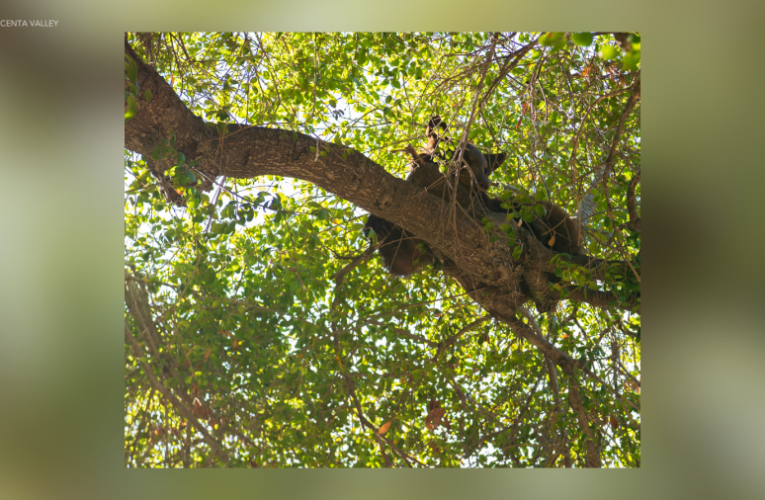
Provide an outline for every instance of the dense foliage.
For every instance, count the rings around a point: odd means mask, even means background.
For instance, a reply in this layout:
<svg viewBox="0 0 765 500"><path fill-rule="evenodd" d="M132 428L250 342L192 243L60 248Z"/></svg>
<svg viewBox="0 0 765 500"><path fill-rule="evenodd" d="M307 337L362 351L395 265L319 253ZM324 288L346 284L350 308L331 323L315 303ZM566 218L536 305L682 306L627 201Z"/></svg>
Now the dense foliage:
<svg viewBox="0 0 765 500"><path fill-rule="evenodd" d="M363 254L368 245L361 231L367 213L309 183L275 177L245 180L220 177L212 192L194 190L194 168L179 157L178 167L167 172L188 202L184 209L169 206L157 188L143 158L125 150L126 324L125 463L130 467L252 466L287 467L556 467L585 465L585 438L594 439L603 466L640 466L640 312L563 300L553 313L538 313L531 302L519 314L530 327L569 355L586 361L589 372L576 375L588 423L585 429L566 399L571 381L542 353L484 312L452 279L430 268L404 280L387 275L377 257ZM447 118L457 139L464 134L485 151L506 151L511 158L494 176L494 191L541 193L574 214L588 201L586 249L593 257L631 262L631 277L614 273L597 282L575 267L565 276L588 289L608 289L627 297L639 287L640 234L628 212L630 182L640 170L639 102L629 114L624 110L639 78L640 38L625 34L253 33L185 34L130 34L127 41L167 80L192 111L208 122L250 124L296 131L355 148L400 178L406 175L408 157L400 152L407 144L422 145L423 125L433 113ZM632 183L633 198L640 199L640 185Z"/></svg>

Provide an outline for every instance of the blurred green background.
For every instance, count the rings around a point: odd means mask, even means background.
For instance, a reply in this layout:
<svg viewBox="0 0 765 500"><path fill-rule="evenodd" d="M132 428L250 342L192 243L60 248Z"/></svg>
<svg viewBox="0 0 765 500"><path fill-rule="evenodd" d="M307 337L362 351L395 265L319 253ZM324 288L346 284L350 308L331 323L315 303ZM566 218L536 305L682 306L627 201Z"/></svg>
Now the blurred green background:
<svg viewBox="0 0 765 500"><path fill-rule="evenodd" d="M0 10L0 19L57 19L57 28L0 28L0 339L0 499L95 498L205 498L251 494L270 498L513 497L536 498L760 498L765 490L765 361L765 336L760 309L763 299L761 193L765 163L757 153L763 132L762 18L765 4L753 2L508 2L272 2L137 2L121 5L91 2L23 2L13 0ZM373 31L450 30L640 31L642 35L643 201L644 252L643 299L643 469L618 471L506 470L379 471L363 470L217 470L208 472L125 470L123 459L123 32L127 30Z"/></svg>

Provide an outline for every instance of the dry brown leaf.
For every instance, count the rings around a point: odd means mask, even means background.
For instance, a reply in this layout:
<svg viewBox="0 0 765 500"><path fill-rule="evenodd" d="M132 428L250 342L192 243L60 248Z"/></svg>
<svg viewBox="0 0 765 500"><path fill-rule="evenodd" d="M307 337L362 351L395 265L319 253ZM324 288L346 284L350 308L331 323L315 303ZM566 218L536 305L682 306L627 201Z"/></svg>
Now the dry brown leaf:
<svg viewBox="0 0 765 500"><path fill-rule="evenodd" d="M610 424L613 429L617 429L619 427L619 423L616 417L612 415L611 417L610 415Z"/></svg>

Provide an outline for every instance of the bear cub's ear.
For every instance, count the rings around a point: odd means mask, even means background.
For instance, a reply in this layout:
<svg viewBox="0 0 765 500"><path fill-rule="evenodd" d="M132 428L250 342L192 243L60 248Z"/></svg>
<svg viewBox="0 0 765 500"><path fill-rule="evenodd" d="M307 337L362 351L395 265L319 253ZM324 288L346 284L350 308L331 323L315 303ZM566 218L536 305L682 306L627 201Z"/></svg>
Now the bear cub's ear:
<svg viewBox="0 0 765 500"><path fill-rule="evenodd" d="M498 153L496 154L485 154L484 157L486 158L490 172L492 172L504 163L507 158L507 153Z"/></svg>

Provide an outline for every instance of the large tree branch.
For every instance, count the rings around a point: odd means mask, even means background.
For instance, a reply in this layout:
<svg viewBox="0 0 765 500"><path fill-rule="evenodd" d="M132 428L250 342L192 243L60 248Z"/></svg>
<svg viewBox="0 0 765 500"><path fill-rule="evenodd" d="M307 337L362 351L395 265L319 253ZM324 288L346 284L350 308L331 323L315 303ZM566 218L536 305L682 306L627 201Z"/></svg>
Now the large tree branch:
<svg viewBox="0 0 765 500"><path fill-rule="evenodd" d="M208 180L201 188L209 187L212 179L222 175L239 178L251 178L264 175L274 175L300 179L314 184L418 235L459 265L460 269L483 282L505 287L517 287L517 276L511 279L512 257L506 244L502 241L491 243L479 224L465 213L453 211L448 224L440 224L449 208L444 201L429 194L420 187L390 175L382 167L351 148L328 143L297 132L259 127L228 126L230 133L223 135L194 115L177 96L167 82L126 44L126 55L136 61L139 88L136 115L125 124L125 147L149 158L160 141L175 135L174 149L184 154L188 160L196 161L195 170ZM152 92L148 102L143 96L146 91ZM157 168L164 171L172 165L168 164Z"/></svg>

